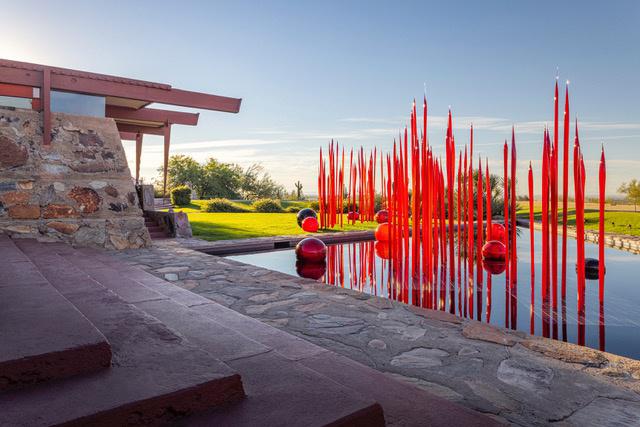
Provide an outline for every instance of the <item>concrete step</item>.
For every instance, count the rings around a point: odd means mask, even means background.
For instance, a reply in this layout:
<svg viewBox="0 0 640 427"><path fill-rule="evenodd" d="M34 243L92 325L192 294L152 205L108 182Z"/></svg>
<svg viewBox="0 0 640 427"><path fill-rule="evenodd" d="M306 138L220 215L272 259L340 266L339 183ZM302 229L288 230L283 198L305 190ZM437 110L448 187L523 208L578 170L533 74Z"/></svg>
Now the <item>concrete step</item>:
<svg viewBox="0 0 640 427"><path fill-rule="evenodd" d="M12 259L16 261L4 261L0 274L0 391L12 390L56 379L89 373L108 368L111 363L111 348L106 338L65 298L42 276L38 270L22 253L6 236L0 235L0 259Z"/></svg>
<svg viewBox="0 0 640 427"><path fill-rule="evenodd" d="M140 303L147 311L152 312L202 346L209 344L219 348L220 343L215 341L220 329L211 330L206 318L271 350L269 353L261 353L258 346L236 358L218 352L219 357L241 373L248 397L238 405L227 410L190 417L185 423L191 425L318 425L324 418L316 413L316 407L309 404L309 400L320 402L324 405L333 405L325 396L314 395L315 391L322 390L327 379L348 389L351 396L358 395L366 401L378 401L384 412L384 418L389 425L444 426L458 425L473 426L487 426L500 425L495 420L474 411L431 394L410 384L399 381L384 373L346 358L252 318L248 317L159 278L139 268L127 264L103 251L92 249L78 249L80 253L89 254L106 266L119 269L131 280L144 284L146 288L168 297L171 301L154 300ZM309 370L320 377L317 388L307 382ZM355 424L357 420L367 420L375 412L370 406L361 418L348 420ZM236 346L230 345L228 354L232 355L237 351ZM171 302L176 302L191 309L186 311ZM72 259L82 262L82 257L76 254ZM260 369L262 362L272 368ZM296 384L303 385L301 392ZM280 367L287 375L279 373ZM292 413L298 418L289 418Z"/></svg>
<svg viewBox="0 0 640 427"><path fill-rule="evenodd" d="M139 269L124 265L111 257L99 257L91 250L81 250L74 253L67 252L63 256L77 267L127 300L186 337L190 341L229 364L241 374L248 397L242 402L229 408L190 417L184 421L184 425L223 425L227 426L282 425L304 426L315 425L356 425L369 426L384 425L384 418L381 407L372 399L300 363L298 358L330 352L308 342L251 319L250 328L264 328L272 338L260 342L247 336L252 331L241 328L233 328L213 317L203 315L194 309L207 305L214 311L227 309L211 301L170 284ZM109 274L116 267L127 278L122 282L113 281ZM236 317L244 318L241 314L233 312Z"/></svg>
<svg viewBox="0 0 640 427"><path fill-rule="evenodd" d="M153 317L130 304L94 280L45 244L25 240L18 243L18 247L30 258L52 285L84 314L106 337L112 345L113 363L111 369L92 374L47 383L35 388L0 394L0 425L53 425L64 424L105 426L173 423L188 415L235 403L244 397L244 391L238 373ZM119 272L112 270L112 275L117 278Z"/></svg>
<svg viewBox="0 0 640 427"><path fill-rule="evenodd" d="M164 231L151 231L149 232L151 239L166 239L171 237Z"/></svg>

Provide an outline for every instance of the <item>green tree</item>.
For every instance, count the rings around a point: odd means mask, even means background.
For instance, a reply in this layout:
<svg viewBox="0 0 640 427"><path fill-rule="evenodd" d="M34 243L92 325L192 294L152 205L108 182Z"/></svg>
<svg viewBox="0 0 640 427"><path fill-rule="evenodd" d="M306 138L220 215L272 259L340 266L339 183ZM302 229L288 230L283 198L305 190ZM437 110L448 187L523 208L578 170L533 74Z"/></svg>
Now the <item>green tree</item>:
<svg viewBox="0 0 640 427"><path fill-rule="evenodd" d="M240 197L240 187L243 171L238 165L218 162L216 159L210 158L202 168L203 172L202 183L202 192L200 196L206 198L221 198L236 199Z"/></svg>
<svg viewBox="0 0 640 427"><path fill-rule="evenodd" d="M201 195L201 183L203 175L202 166L190 156L182 155L174 155L170 157L168 164L168 172L167 176L169 189L179 186L191 184L198 194ZM157 170L162 174L163 170L162 166Z"/></svg>
<svg viewBox="0 0 640 427"><path fill-rule="evenodd" d="M627 199L634 204L634 211L637 211L637 205L640 201L640 183L637 179L633 179L628 183L623 183L618 189L618 193L626 194Z"/></svg>
<svg viewBox="0 0 640 427"><path fill-rule="evenodd" d="M255 200L263 198L281 198L284 193L284 188L275 182L263 168L260 164L253 164L243 171L240 183L240 192L243 198L250 200Z"/></svg>

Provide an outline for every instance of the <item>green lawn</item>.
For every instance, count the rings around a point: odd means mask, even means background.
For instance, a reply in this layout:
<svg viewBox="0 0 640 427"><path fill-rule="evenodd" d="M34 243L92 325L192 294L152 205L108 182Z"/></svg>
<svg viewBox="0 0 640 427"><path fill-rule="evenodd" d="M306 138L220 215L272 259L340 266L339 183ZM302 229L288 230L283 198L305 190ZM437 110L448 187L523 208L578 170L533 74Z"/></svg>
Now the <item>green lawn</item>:
<svg viewBox="0 0 640 427"><path fill-rule="evenodd" d="M175 209L177 210L181 210L188 213L200 212L201 207L206 200L193 200L190 204L186 206L180 206ZM281 204L285 209L289 207L293 206L297 207L301 209L309 206L310 202L306 201L281 201ZM236 207L240 209L245 210L248 212L254 212L251 201L247 200L240 201L232 201L231 203Z"/></svg>
<svg viewBox="0 0 640 427"><path fill-rule="evenodd" d="M238 213L208 213L199 211L203 201L195 200L188 206L176 207L176 211L181 210L188 214L194 236L210 241L281 235L306 234L297 224L295 213L258 213L254 212ZM339 228L323 230L319 232L362 230L374 229L378 224L374 222L358 222L354 225L347 225L346 214L344 220L345 225L343 229ZM309 202L282 202L284 207L296 205L300 207L306 207ZM234 202L234 204L239 205L247 209L251 209L249 202Z"/></svg>
<svg viewBox="0 0 640 427"><path fill-rule="evenodd" d="M605 232L640 236L640 212L618 210L608 210L612 208L608 208L605 212ZM585 229L597 230L599 225L599 213L597 209L585 209ZM568 211L568 226L575 226L576 220L575 209L570 205ZM517 211L517 216L527 219L529 215L528 202L520 202L521 206L526 208ZM537 202L534 205L534 217L536 221L541 221L542 215L541 204ZM559 224L562 224L562 207L560 203L559 210Z"/></svg>

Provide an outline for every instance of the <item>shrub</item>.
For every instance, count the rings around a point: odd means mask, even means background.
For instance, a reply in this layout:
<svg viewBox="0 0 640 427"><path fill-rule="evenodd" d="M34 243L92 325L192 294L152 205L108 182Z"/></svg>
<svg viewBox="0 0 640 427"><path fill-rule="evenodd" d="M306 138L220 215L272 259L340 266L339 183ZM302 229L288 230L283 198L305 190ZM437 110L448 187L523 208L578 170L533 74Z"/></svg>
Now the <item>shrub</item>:
<svg viewBox="0 0 640 427"><path fill-rule="evenodd" d="M312 201L311 203L310 201L309 207L317 212L318 210L319 212L319 202L317 201Z"/></svg>
<svg viewBox="0 0 640 427"><path fill-rule="evenodd" d="M170 193L170 198L173 205L181 206L185 206L190 204L191 200L191 189L187 186L179 186L173 188Z"/></svg>
<svg viewBox="0 0 640 427"><path fill-rule="evenodd" d="M221 198L216 198L205 201L202 205L200 209L206 212L246 212L247 210L239 207L235 205L227 199Z"/></svg>
<svg viewBox="0 0 640 427"><path fill-rule="evenodd" d="M286 212L291 213L298 213L301 209L300 207L294 206L288 206L290 207L286 208Z"/></svg>
<svg viewBox="0 0 640 427"><path fill-rule="evenodd" d="M265 213L280 213L284 211L279 201L272 199L259 199L252 204L256 212Z"/></svg>

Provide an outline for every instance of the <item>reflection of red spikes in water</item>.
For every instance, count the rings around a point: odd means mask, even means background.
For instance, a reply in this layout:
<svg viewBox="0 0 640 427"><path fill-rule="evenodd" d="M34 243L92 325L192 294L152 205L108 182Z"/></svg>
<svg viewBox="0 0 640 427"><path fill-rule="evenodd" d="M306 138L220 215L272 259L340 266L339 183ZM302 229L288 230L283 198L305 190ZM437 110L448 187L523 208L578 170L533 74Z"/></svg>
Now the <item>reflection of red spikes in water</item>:
<svg viewBox="0 0 640 427"><path fill-rule="evenodd" d="M530 270L531 280L530 284L531 288L530 317L530 334L534 334L535 328L534 322L535 302L535 255L534 246L535 246L534 237L534 183L532 166L530 161L528 176L528 185L529 207L529 220L530 242Z"/></svg>
<svg viewBox="0 0 640 427"><path fill-rule="evenodd" d="M510 215L511 219L511 223L510 234L511 238L510 253L511 257L510 262L510 278L511 280L509 284L510 290L510 299L511 305L510 307L511 321L510 327L515 330L517 327L517 256L516 233L516 168L517 162L516 149L515 130L512 126L511 160L511 196L510 200L511 206L511 211Z"/></svg>

